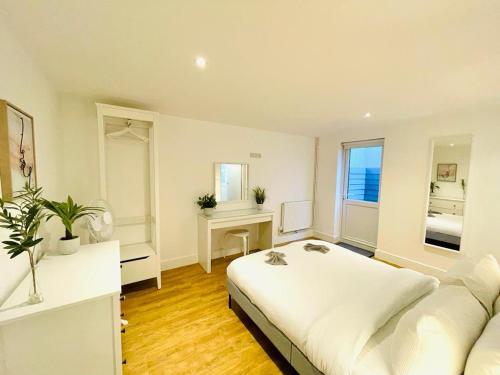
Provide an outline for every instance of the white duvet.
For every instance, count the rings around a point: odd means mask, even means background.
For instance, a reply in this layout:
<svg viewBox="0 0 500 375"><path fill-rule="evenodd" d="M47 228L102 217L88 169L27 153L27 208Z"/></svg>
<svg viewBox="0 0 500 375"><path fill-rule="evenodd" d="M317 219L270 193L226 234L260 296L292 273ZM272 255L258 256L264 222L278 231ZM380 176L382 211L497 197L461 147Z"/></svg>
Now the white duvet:
<svg viewBox="0 0 500 375"><path fill-rule="evenodd" d="M357 357L370 337L395 314L408 305L437 286L437 280L409 270L399 270L385 264L359 255L338 246L322 241L302 241L275 249L286 254L287 266L273 266L265 263L267 250L234 260L228 268L228 277L266 316L279 329L302 351L317 368L326 374L342 375L350 374ZM331 249L329 253L306 252L302 246L307 242L326 245Z"/></svg>
<svg viewBox="0 0 500 375"><path fill-rule="evenodd" d="M463 220L463 216L446 214L434 214L434 217L427 217L426 229L429 231L455 236L460 238L462 234Z"/></svg>

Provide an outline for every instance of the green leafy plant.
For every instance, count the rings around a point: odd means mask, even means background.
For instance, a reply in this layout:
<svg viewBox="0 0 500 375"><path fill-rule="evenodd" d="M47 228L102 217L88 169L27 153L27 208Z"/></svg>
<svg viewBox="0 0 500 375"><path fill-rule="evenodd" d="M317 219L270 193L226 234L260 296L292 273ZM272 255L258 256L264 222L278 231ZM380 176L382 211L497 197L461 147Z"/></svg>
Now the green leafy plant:
<svg viewBox="0 0 500 375"><path fill-rule="evenodd" d="M265 188L262 188L258 186L256 186L253 190L255 197L256 203L258 204L262 204L265 202L266 196Z"/></svg>
<svg viewBox="0 0 500 375"><path fill-rule="evenodd" d="M209 208L214 208L217 206L217 202L215 196L215 194L206 194L203 196L198 198L197 202L196 202L198 206L202 209Z"/></svg>
<svg viewBox="0 0 500 375"><path fill-rule="evenodd" d="M60 240L70 240L76 238L73 234L73 225L77 219L89 216L91 217L98 212L103 211L103 208L99 207L85 207L85 206L76 204L70 196L68 196L66 201L60 202L43 199L42 202L43 207L51 213L47 215L47 221L54 217L59 217L65 228L65 236Z"/></svg>
<svg viewBox="0 0 500 375"><path fill-rule="evenodd" d="M436 189L440 189L440 187L435 183L437 182L431 182L430 185L430 189L431 193L434 193Z"/></svg>
<svg viewBox="0 0 500 375"><path fill-rule="evenodd" d="M17 192L11 201L7 201L0 198L0 227L10 231L9 240L2 241L11 259L16 257L24 253L28 255L31 269L33 286L33 294L38 295L36 282L35 267L36 262L35 255L35 246L44 240L41 238L37 238L37 232L45 216L41 195L42 195L42 188L31 188L27 183L22 191Z"/></svg>

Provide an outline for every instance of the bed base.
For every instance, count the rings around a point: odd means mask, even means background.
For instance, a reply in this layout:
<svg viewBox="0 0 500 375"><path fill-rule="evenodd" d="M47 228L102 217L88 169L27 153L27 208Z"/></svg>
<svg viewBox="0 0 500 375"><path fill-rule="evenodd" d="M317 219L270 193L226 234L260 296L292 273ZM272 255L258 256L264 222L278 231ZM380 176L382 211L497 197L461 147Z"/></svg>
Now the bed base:
<svg viewBox="0 0 500 375"><path fill-rule="evenodd" d="M230 279L227 279L227 286L229 295L228 300L228 307L232 308L233 299L239 305L242 310L246 313L278 350L300 375L323 375L291 341L276 327L269 321L266 317Z"/></svg>
<svg viewBox="0 0 500 375"><path fill-rule="evenodd" d="M427 230L426 233L426 242L434 245L446 247L450 248L454 250L459 250L461 242L461 237L446 234Z"/></svg>

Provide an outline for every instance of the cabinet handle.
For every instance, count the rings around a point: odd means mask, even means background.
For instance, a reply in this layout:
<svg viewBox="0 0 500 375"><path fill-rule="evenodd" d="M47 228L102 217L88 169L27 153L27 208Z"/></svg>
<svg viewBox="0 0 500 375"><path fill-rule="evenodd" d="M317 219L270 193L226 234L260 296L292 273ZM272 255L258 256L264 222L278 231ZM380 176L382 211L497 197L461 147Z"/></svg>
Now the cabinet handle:
<svg viewBox="0 0 500 375"><path fill-rule="evenodd" d="M121 331L122 334L124 334L126 330L124 327Z"/></svg>
<svg viewBox="0 0 500 375"><path fill-rule="evenodd" d="M127 364L127 360L125 358L122 362L122 365L126 365Z"/></svg>

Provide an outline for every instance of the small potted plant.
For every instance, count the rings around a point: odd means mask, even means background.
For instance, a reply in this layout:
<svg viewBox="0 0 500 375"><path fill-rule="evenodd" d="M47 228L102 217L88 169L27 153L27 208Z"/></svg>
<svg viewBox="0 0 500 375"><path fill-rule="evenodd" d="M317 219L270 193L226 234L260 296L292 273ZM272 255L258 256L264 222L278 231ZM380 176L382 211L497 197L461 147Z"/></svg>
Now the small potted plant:
<svg viewBox="0 0 500 375"><path fill-rule="evenodd" d="M265 188L262 188L258 186L256 186L253 190L255 197L256 202L257 204L257 208L258 210L262 210L263 209L263 205L265 201L266 197Z"/></svg>
<svg viewBox="0 0 500 375"><path fill-rule="evenodd" d="M214 194L206 194L203 196L198 198L197 204L203 211L205 215L210 216L212 215L214 210L217 205L217 202Z"/></svg>
<svg viewBox="0 0 500 375"><path fill-rule="evenodd" d="M46 210L50 212L47 217L47 221L54 217L59 217L65 228L65 236L59 239L58 248L59 252L66 255L75 253L80 246L80 237L73 235L73 225L76 220L89 216L93 216L97 212L104 210L99 207L87 207L76 204L69 195L66 202L61 202L51 201L44 199L41 201Z"/></svg>
<svg viewBox="0 0 500 375"><path fill-rule="evenodd" d="M5 201L0 198L0 227L10 230L9 239L3 242L5 249L12 259L24 253L28 255L30 264L31 274L31 285L29 293L28 303L33 304L42 302L43 298L38 286L36 278L36 265L35 246L41 242L44 238L37 238L37 233L40 225L45 216L41 200L42 188L31 188L27 183L23 190L19 191L12 201Z"/></svg>
<svg viewBox="0 0 500 375"><path fill-rule="evenodd" d="M441 189L440 188L436 183L437 182L431 182L430 185L430 191L431 195L434 194L435 190Z"/></svg>

